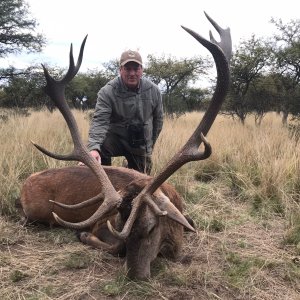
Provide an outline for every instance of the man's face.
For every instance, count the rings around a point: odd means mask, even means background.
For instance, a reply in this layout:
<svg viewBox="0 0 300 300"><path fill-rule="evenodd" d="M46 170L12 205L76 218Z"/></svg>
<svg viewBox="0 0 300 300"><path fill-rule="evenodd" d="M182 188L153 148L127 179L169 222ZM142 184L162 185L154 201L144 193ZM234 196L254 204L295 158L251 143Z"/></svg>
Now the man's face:
<svg viewBox="0 0 300 300"><path fill-rule="evenodd" d="M138 85L143 73L143 69L142 66L135 62L129 62L122 66L120 68L120 73L123 83L130 89L135 89L139 86Z"/></svg>

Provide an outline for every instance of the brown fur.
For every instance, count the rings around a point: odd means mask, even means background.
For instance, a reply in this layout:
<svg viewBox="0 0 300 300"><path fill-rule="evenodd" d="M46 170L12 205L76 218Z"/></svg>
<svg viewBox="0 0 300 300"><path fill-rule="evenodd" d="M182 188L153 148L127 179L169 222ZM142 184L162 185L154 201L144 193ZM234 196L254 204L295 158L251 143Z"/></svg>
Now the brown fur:
<svg viewBox="0 0 300 300"><path fill-rule="evenodd" d="M25 215L29 222L39 222L48 223L51 225L57 223L53 217L52 212L56 213L64 220L72 222L80 222L90 217L91 213L95 211L98 205L94 205L77 211L69 210L59 207L48 201L51 200L66 204L76 204L88 199L98 194L101 190L94 174L86 166L75 166L58 169L50 169L30 175L24 182L21 192L21 204ZM104 167L115 189L119 190L125 187L133 180L141 176L139 172L133 170L120 167L116 168L112 167ZM147 178L147 175L142 175L143 177Z"/></svg>
<svg viewBox="0 0 300 300"><path fill-rule="evenodd" d="M133 170L122 167L104 167L106 172L114 187L122 195L123 201L119 211L114 211L112 216L101 219L90 228L79 234L80 241L97 248L103 248L102 241L112 245L118 245L115 250L106 249L111 253L119 255L126 255L126 264L129 277L142 279L150 277L150 263L159 255L173 259L179 254L182 244L183 226L166 217L159 217L152 212L147 205L143 205L135 222L131 233L125 242L116 239L108 229L106 223L108 218L117 230L121 230L127 219L131 209L131 201L151 179L151 177ZM49 202L50 199L66 204L74 204L79 203L98 194L100 190L97 180L93 173L86 166L75 166L58 169L51 169L33 174L26 179L23 185L20 202L27 222L41 222L53 225L57 223L52 215L53 211L66 221L79 222L89 218L100 204L93 205L79 210L72 210L61 208L54 204ZM161 192L170 199L181 213L183 206L182 199L171 184L165 183L153 194L158 196Z"/></svg>

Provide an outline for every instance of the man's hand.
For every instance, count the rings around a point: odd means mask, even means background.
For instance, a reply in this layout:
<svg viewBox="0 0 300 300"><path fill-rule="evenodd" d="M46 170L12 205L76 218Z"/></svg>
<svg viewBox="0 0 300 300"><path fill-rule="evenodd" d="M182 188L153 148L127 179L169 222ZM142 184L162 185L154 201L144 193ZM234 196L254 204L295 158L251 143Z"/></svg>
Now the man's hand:
<svg viewBox="0 0 300 300"><path fill-rule="evenodd" d="M90 152L91 156L93 156L96 160L97 161L101 164L101 157L98 151L96 150L91 150ZM84 166L85 164L81 162L79 162L78 165L80 166Z"/></svg>
<svg viewBox="0 0 300 300"><path fill-rule="evenodd" d="M96 160L97 161L101 164L101 157L98 151L96 150L91 150L90 153Z"/></svg>

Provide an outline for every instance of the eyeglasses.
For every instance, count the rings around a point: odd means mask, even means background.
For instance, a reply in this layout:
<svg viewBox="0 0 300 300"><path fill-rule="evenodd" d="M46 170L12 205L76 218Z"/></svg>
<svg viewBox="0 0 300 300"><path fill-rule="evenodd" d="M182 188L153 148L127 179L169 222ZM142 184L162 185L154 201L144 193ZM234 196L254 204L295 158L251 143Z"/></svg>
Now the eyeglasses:
<svg viewBox="0 0 300 300"><path fill-rule="evenodd" d="M136 72L140 71L141 67L139 66L123 66L124 70L129 73L130 72L132 71L136 73Z"/></svg>

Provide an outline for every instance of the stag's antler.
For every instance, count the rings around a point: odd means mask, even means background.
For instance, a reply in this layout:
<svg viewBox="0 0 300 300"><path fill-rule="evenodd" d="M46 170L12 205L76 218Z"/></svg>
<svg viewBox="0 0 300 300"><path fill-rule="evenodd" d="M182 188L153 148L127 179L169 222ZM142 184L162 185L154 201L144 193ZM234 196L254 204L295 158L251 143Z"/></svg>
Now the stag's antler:
<svg viewBox="0 0 300 300"><path fill-rule="evenodd" d="M203 160L209 157L211 153L211 147L204 137L208 132L214 121L220 109L227 92L229 84L229 61L231 54L231 39L229 29L223 29L205 13L208 19L220 34L221 40L218 44L210 33L211 42L207 40L188 28L182 27L211 52L215 61L217 70L217 85L209 107L197 128L187 142L182 148L170 161L165 167L141 192L132 202L132 209L130 215L123 228L122 232L117 232L108 221L108 226L113 234L120 239L126 239L137 216L140 206L144 201L158 215L166 215L166 213L179 223L193 231L194 231L183 216L168 199L164 199L157 205L153 199L152 195L159 187L164 182L178 169L186 163L192 161ZM51 153L40 146L34 145L44 153L54 158L66 160L75 160L80 161L92 169L99 181L102 191L99 195L86 201L79 205L82 207L103 199L104 201L90 218L82 222L76 223L72 223L64 221L55 214L53 214L58 223L69 228L80 229L90 226L103 217L118 208L121 202L121 197L115 190L101 165L91 156L82 141L74 118L65 100L64 95L65 85L75 76L79 69L82 60L83 50L86 38L85 38L82 44L77 64L74 66L72 47L70 53L70 66L68 72L62 80L58 81L54 80L48 73L44 67L45 76L47 81L46 91L63 115L69 127L74 144L74 149L72 153L68 155L60 155ZM206 149L202 152L198 151L202 141Z"/></svg>
<svg viewBox="0 0 300 300"><path fill-rule="evenodd" d="M89 153L89 151L82 141L79 132L75 119L65 99L64 93L65 91L65 87L74 77L80 68L83 56L83 52L87 36L83 40L76 66L74 63L72 43L70 49L70 57L69 68L65 76L60 80L56 80L51 76L43 64L43 68L47 84L45 88L45 91L61 112L69 128L74 145L73 151L67 155L61 155L52 153L40 146L34 143L35 147L45 154L51 157L62 160L70 160L81 161L91 169L98 179L101 189L101 194L86 201L87 204L91 204L97 201L104 199L102 204L91 218L96 220L100 217L108 214L121 203L121 197L114 188L103 168ZM65 222L58 217L54 212L53 214L56 220L63 225L76 229L80 229L88 226L89 222L85 221L74 224L72 223Z"/></svg>
<svg viewBox="0 0 300 300"><path fill-rule="evenodd" d="M230 29L223 29L212 19L204 12L207 18L219 33L221 40L219 44L213 37L210 31L210 41L207 40L193 31L183 26L181 27L193 36L193 37L209 50L213 57L216 65L217 73L217 84L211 101L209 106L200 123L192 135L187 142L175 156L170 161L158 175L154 178L150 184L146 186L138 196L133 200L131 213L121 233L119 233L108 224L111 231L117 237L124 240L129 234L133 224L137 216L139 208L142 202L144 201L148 203L152 201L148 196L154 193L160 185L168 179L175 171L188 162L206 159L211 155L211 148L207 141L205 140L204 135L206 135L211 127L219 111L227 93L229 86L229 81L230 77L229 72L229 61L231 57L232 47ZM199 147L203 141L205 148L204 152L199 152Z"/></svg>

